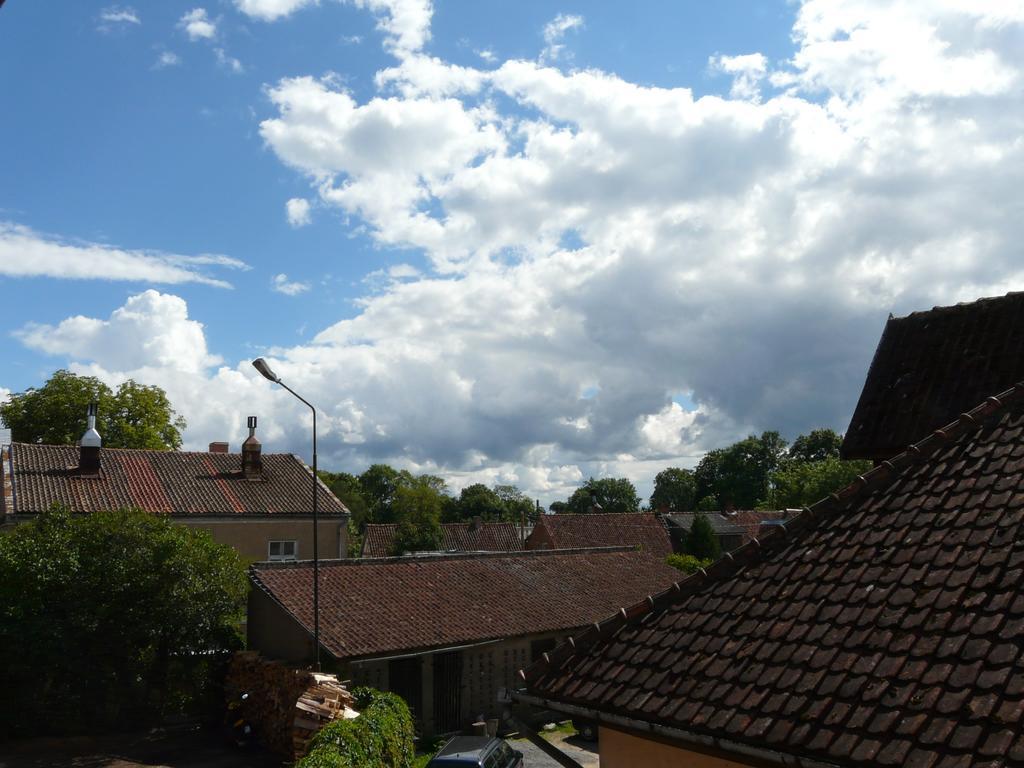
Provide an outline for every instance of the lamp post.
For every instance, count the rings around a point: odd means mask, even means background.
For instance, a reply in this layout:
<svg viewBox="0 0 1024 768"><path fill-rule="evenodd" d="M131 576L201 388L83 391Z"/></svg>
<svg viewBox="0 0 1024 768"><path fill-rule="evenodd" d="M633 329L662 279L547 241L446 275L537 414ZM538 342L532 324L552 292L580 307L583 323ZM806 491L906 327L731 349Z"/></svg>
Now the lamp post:
<svg viewBox="0 0 1024 768"><path fill-rule="evenodd" d="M281 386L311 409L313 418L312 463L313 487L313 522L314 526L313 535L313 603L314 625L315 661L317 673L321 671L320 652L319 609L319 566L318 543L318 487L317 462L316 410L314 406L281 381L263 358L257 358L252 363L259 373L267 379Z"/></svg>

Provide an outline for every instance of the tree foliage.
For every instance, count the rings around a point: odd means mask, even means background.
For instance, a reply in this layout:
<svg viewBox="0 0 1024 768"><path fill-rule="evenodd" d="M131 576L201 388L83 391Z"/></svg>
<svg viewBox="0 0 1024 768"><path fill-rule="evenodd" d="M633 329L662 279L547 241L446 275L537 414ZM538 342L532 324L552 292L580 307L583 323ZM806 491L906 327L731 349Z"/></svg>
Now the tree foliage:
<svg viewBox="0 0 1024 768"><path fill-rule="evenodd" d="M676 568L686 574L690 575L697 572L700 568L706 568L713 562L711 559L703 560L689 554L674 554L667 555L665 562L669 565Z"/></svg>
<svg viewBox="0 0 1024 768"><path fill-rule="evenodd" d="M442 543L441 518L442 501L440 493L427 481L422 481L407 485L402 485L397 489L393 503L393 512L397 526L394 541L394 555L400 555L408 552L437 550Z"/></svg>
<svg viewBox="0 0 1024 768"><path fill-rule="evenodd" d="M352 719L339 719L327 725L315 736L308 755L297 763L295 768L411 768L415 754L414 725L408 706L398 695L363 687L352 690L359 717Z"/></svg>
<svg viewBox="0 0 1024 768"><path fill-rule="evenodd" d="M232 548L216 543L205 531L171 523L170 519L134 510L75 515L56 508L0 537L0 689L9 703L1 727L24 733L42 727L48 732L136 726L175 712L192 711L220 698L216 676L229 651L241 646L236 627L241 618L248 585L243 565Z"/></svg>
<svg viewBox="0 0 1024 768"><path fill-rule="evenodd" d="M839 459L843 436L831 429L816 429L805 435L798 436L788 450L787 457L792 461L806 463L824 461L830 459Z"/></svg>
<svg viewBox="0 0 1024 768"><path fill-rule="evenodd" d="M700 560L717 560L721 555L721 546L711 524L706 515L697 513L694 518L685 541L685 548L687 553Z"/></svg>
<svg viewBox="0 0 1024 768"><path fill-rule="evenodd" d="M615 513L638 512L640 508L640 498L633 483L626 478L604 478L596 479L591 477L580 487L575 490L566 503L565 511L577 514L596 512Z"/></svg>
<svg viewBox="0 0 1024 768"><path fill-rule="evenodd" d="M695 503L697 487L694 472L688 469L669 467L658 473L655 478L654 489L649 501L650 508L655 511L683 511L692 509Z"/></svg>
<svg viewBox="0 0 1024 768"><path fill-rule="evenodd" d="M43 386L12 394L7 402L0 405L0 417L11 430L13 440L26 443L75 444L85 431L87 406L94 402L98 404L97 431L101 434L105 446L113 448L136 448L156 450L178 450L182 442L181 432L186 428L186 420L176 414L163 390L156 386L141 385L132 380L125 381L114 391L95 377L76 375L66 370L57 370Z"/></svg>
<svg viewBox="0 0 1024 768"><path fill-rule="evenodd" d="M774 474L772 504L775 508L790 508L807 506L816 502L852 482L859 475L863 474L872 467L871 461L844 461L833 457L818 461L804 462L791 461L787 463Z"/></svg>

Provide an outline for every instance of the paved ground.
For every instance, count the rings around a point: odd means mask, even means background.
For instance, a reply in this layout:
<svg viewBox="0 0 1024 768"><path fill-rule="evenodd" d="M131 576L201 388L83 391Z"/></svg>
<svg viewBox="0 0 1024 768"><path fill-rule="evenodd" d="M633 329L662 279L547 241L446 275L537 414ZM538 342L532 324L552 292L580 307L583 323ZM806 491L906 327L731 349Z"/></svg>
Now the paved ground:
<svg viewBox="0 0 1024 768"><path fill-rule="evenodd" d="M596 743L584 741L574 736L567 737L563 734L556 733L546 736L547 740L578 762L586 768L599 768L599 762ZM526 739L517 739L509 741L513 748L524 754L524 768L560 768L559 764Z"/></svg>

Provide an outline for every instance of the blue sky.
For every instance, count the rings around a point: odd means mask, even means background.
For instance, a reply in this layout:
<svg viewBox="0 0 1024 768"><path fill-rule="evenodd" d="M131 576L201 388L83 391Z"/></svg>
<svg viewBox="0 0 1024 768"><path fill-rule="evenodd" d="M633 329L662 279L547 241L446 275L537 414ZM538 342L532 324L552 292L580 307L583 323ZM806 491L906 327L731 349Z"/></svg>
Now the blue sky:
<svg viewBox="0 0 1024 768"><path fill-rule="evenodd" d="M36 385L64 365L117 382L129 376L164 386L189 421L188 446L240 437L248 410L262 414L272 449L303 451L302 414L248 373L247 360L265 353L324 408L326 465L356 471L376 460L442 473L453 482L514 482L549 502L590 474L626 474L646 490L658 468L693 464L702 452L754 430L780 429L789 437L818 425L844 429L885 316L1020 287L1019 204L997 190L1020 188L1021 14L1008 7L858 3L841 10L827 3L614 3L242 0L70 4L56 15L42 3L9 0L0 11L3 118L0 129L0 355L0 394Z"/></svg>

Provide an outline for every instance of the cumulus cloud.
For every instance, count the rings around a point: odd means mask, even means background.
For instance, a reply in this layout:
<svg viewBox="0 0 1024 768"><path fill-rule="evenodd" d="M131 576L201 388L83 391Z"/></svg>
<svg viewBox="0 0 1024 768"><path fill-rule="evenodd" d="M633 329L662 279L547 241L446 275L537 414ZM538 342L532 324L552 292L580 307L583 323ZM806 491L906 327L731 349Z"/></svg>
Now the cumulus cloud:
<svg viewBox="0 0 1024 768"><path fill-rule="evenodd" d="M244 72L244 68L239 60L227 54L224 49L218 47L213 50L218 64L222 67L235 74L240 74Z"/></svg>
<svg viewBox="0 0 1024 768"><path fill-rule="evenodd" d="M307 199L301 198L291 198L286 203L286 215L288 222L292 227L297 228L305 226L311 223L310 207L310 203Z"/></svg>
<svg viewBox="0 0 1024 768"><path fill-rule="evenodd" d="M296 296L309 290L311 286L307 283L289 280L286 274L282 273L274 276L271 281L273 290L288 296Z"/></svg>
<svg viewBox="0 0 1024 768"><path fill-rule="evenodd" d="M188 256L155 251L126 249L110 245L70 240L37 232L27 227L13 223L0 221L0 276L13 278L26 277L44 277L64 279L87 279L139 281L166 284L199 283L230 289L230 283L209 274L209 268L248 269L244 262L223 255L207 254Z"/></svg>
<svg viewBox="0 0 1024 768"><path fill-rule="evenodd" d="M251 17L264 21L273 21L290 15L301 8L318 4L318 0L235 0L235 6L241 12Z"/></svg>
<svg viewBox="0 0 1024 768"><path fill-rule="evenodd" d="M269 150L309 182L322 203L359 219L378 243L419 249L426 258L422 274L381 274L351 316L323 329L309 343L268 351L276 370L322 408L324 465L357 467L378 459L447 475L454 483L511 481L546 500L556 499L589 474L626 474L642 485L667 464L692 464L702 451L741 437L748 430L779 429L790 436L819 425L845 428L886 315L1024 288L1024 220L1016 202L1024 177L1024 144L1020 137L1024 52L1018 44L1024 12L1011 5L806 1L797 9L792 60L770 64L757 54L719 55L715 65L735 78L729 98L637 84L597 70L567 72L539 61L510 60L489 71L459 67L420 52L430 21L386 30L399 62L377 76L381 94L361 101L329 79L283 79L267 90L274 113L259 128ZM166 377L191 424L188 439L194 447L239 431L244 407L274 413L271 438L295 451L307 441L302 413L251 375L244 360L231 367L200 362L178 375L144 359L128 362ZM95 345L89 357L62 346L81 367L114 375L126 366Z"/></svg>
<svg viewBox="0 0 1024 768"><path fill-rule="evenodd" d="M552 61L560 57L564 49L563 40L567 32L583 27L584 21L582 16L576 15L558 14L554 19L546 24L543 30L543 36L546 46L540 58L545 61Z"/></svg>
<svg viewBox="0 0 1024 768"><path fill-rule="evenodd" d="M158 56L154 66L155 69L161 69L179 65L181 61L180 57L176 54L170 51L162 51Z"/></svg>
<svg viewBox="0 0 1024 768"><path fill-rule="evenodd" d="M216 21L210 18L205 8L197 7L185 13L180 20L178 26L183 29L191 41L206 40L211 40L217 37L217 28Z"/></svg>
<svg viewBox="0 0 1024 768"><path fill-rule="evenodd" d="M97 27L101 32L111 32L117 30L122 30L131 26L136 26L141 25L141 20L136 10L129 6L115 6L104 7L100 12Z"/></svg>

